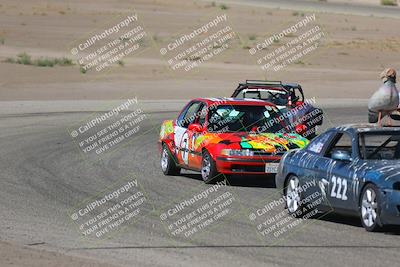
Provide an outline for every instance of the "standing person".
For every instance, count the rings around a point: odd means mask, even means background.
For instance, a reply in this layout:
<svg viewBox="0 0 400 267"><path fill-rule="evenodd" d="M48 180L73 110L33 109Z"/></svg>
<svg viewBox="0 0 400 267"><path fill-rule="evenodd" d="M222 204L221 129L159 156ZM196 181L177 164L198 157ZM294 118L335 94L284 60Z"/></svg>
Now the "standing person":
<svg viewBox="0 0 400 267"><path fill-rule="evenodd" d="M382 125L381 121L385 116L389 115L394 111L398 109L399 103L399 93L396 87L396 71L392 68L388 68L381 73L381 77L383 84L372 96L369 100L368 104L368 108L369 112L368 117L370 123L374 123L378 122L379 127Z"/></svg>

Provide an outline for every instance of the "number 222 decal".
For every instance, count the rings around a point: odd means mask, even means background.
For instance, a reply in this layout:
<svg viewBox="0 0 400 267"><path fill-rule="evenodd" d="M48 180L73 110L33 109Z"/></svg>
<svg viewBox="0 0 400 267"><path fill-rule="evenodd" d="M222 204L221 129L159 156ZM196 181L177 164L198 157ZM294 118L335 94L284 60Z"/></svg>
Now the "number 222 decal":
<svg viewBox="0 0 400 267"><path fill-rule="evenodd" d="M347 180L339 177L333 176L331 181L333 184L330 196L339 199L344 200L344 201L348 199L347 196Z"/></svg>

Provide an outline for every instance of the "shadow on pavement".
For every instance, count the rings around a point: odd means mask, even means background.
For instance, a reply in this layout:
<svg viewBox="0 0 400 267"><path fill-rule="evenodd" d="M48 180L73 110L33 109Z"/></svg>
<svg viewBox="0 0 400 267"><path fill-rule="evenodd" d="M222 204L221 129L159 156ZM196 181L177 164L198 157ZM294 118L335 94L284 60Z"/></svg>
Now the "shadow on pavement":
<svg viewBox="0 0 400 267"><path fill-rule="evenodd" d="M275 175L257 175L249 176L237 175L234 175L230 176L224 176L227 178L229 186L246 187L252 187L271 188L275 188ZM202 178L200 174L196 173L183 173L179 176L181 176L192 179L202 181Z"/></svg>
<svg viewBox="0 0 400 267"><path fill-rule="evenodd" d="M348 225L362 228L362 225L360 221L360 218L351 216L347 216L335 213L330 213L326 215L325 215L321 218L319 220ZM386 226L382 232L382 233L390 235L400 235L400 226Z"/></svg>
<svg viewBox="0 0 400 267"><path fill-rule="evenodd" d="M276 188L275 181L275 175L264 175L244 176L234 175L229 177L228 176L228 181L231 186L250 187L273 188Z"/></svg>

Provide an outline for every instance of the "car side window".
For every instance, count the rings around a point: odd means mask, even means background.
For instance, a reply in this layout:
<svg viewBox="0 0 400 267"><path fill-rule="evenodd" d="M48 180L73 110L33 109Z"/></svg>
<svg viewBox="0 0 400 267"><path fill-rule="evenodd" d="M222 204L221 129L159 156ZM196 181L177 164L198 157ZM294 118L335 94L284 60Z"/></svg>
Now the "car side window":
<svg viewBox="0 0 400 267"><path fill-rule="evenodd" d="M178 118L177 124L182 127L186 128L192 123L196 120L197 115L196 113L202 103L200 102L193 102L182 112Z"/></svg>
<svg viewBox="0 0 400 267"><path fill-rule="evenodd" d="M324 156L330 158L331 158L333 152L337 150L341 150L349 152L351 155L352 153L352 139L350 135L346 133L338 133L333 140L329 147L326 151Z"/></svg>
<svg viewBox="0 0 400 267"><path fill-rule="evenodd" d="M291 102L292 101L294 103L298 101L299 101L300 98L298 94L296 93L298 93L298 89L294 89L290 91Z"/></svg>
<svg viewBox="0 0 400 267"><path fill-rule="evenodd" d="M199 110L198 115L199 113L198 122L199 124L204 127L205 121L206 121L207 111L208 109L206 104L202 104L202 105Z"/></svg>
<svg viewBox="0 0 400 267"><path fill-rule="evenodd" d="M319 154L326 148L328 144L327 144L331 138L333 134L332 132L327 132L323 134L318 136L312 140L306 148L306 150L307 150L314 153Z"/></svg>

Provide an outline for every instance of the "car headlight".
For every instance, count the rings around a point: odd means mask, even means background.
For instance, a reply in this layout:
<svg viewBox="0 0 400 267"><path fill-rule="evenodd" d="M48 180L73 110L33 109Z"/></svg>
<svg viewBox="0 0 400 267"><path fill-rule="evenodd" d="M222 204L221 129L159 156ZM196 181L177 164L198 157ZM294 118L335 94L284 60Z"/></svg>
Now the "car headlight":
<svg viewBox="0 0 400 267"><path fill-rule="evenodd" d="M254 156L254 152L251 150L247 149L243 150L227 149L223 149L222 151L221 149L221 154L227 156Z"/></svg>

